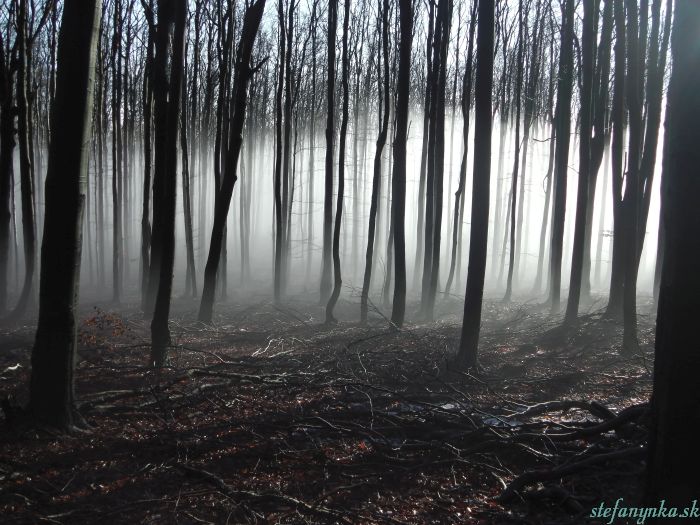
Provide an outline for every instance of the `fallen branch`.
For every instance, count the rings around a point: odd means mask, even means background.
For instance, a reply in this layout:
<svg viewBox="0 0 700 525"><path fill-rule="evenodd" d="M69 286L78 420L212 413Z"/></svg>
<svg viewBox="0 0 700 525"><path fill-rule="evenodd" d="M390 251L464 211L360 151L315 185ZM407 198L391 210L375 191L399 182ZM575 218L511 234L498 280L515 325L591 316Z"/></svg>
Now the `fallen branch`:
<svg viewBox="0 0 700 525"><path fill-rule="evenodd" d="M578 462L572 463L548 470L528 471L515 478L500 495L496 500L502 503L509 501L520 490L529 485L540 482L558 479L567 476L585 469L591 466L622 459L640 459L646 456L646 447L633 447L625 449L607 453L591 456Z"/></svg>

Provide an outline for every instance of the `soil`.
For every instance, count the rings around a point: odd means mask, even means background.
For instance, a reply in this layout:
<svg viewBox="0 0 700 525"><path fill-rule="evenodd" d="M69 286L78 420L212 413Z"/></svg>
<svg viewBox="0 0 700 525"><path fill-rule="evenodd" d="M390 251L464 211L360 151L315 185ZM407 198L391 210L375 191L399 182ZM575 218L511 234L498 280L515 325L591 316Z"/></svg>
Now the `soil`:
<svg viewBox="0 0 700 525"><path fill-rule="evenodd" d="M653 359L654 316L640 314L640 351L634 355L621 354L621 328L594 308L567 330L540 305L486 302L479 369L462 371L453 361L459 339L459 300L447 298L437 323L411 323L401 330L391 329L376 309L369 325L346 322L324 326L323 308L297 299L282 307L263 300L247 305L218 305L213 327L195 323L196 304L181 299L175 303L169 366L157 372L148 366L149 323L134 307L116 311L95 308L82 315L76 385L79 411L91 429L66 435L28 422L16 408L17 419L0 421L0 514L2 523L120 524L149 523L411 523L510 524L589 523L590 507L622 497L629 503L635 501L643 479L647 410ZM0 331L0 392L14 407L27 405L33 325ZM357 318L356 303L339 303L339 318Z"/></svg>

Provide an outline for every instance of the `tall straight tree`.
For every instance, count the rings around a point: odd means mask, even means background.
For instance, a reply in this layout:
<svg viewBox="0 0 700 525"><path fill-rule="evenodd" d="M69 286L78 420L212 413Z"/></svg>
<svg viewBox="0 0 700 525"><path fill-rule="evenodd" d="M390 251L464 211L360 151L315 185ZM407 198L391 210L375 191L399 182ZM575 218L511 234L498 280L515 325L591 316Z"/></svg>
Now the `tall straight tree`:
<svg viewBox="0 0 700 525"><path fill-rule="evenodd" d="M151 364L158 367L164 364L167 348L170 343L170 334L168 325L174 266L176 189L177 173L177 142L180 125L180 107L184 65L185 29L187 5L185 0L158 0L158 26L156 36L156 51L154 69L155 143L153 230L154 246L158 248L150 263L156 266L149 279L157 279L158 284L151 326Z"/></svg>
<svg viewBox="0 0 700 525"><path fill-rule="evenodd" d="M603 157L610 140L609 113L609 90L613 20L613 0L605 0L602 16L602 27L600 41L597 51L597 56L593 84L593 115L592 119L593 135L591 142L591 165L588 176L588 191L590 203L587 209L582 281L581 288L581 297L587 300L590 296L591 286L590 272L591 268L591 247L594 206L598 173L603 162ZM606 206L603 201L599 212L604 216ZM599 235L599 246L602 241L603 236ZM596 265L597 273L601 265Z"/></svg>
<svg viewBox="0 0 700 525"><path fill-rule="evenodd" d="M458 186L455 196L455 205L453 214L452 245L450 267L445 289L445 297L450 293L456 267L458 247L461 252L462 232L462 220L465 202L465 194L469 137L473 63L473 48L476 25L476 14L477 0L473 0L469 28L469 33L466 65L463 79L461 107L463 119L463 152L460 166Z"/></svg>
<svg viewBox="0 0 700 525"><path fill-rule="evenodd" d="M22 228L25 264L25 274L20 297L11 315L12 319L18 319L23 316L30 302L33 288L36 262L36 238L33 151L33 139L31 135L30 64L30 52L31 44L28 25L29 23L28 0L20 0L18 4L16 24L17 28L17 52L16 93L17 135L18 142L22 219Z"/></svg>
<svg viewBox="0 0 700 525"><path fill-rule="evenodd" d="M441 250L441 235L443 200L445 133L445 120L447 60L452 13L452 0L439 0L433 39L433 49L432 70L427 82L432 82L430 104L430 116L428 146L426 188L425 244L421 304L422 315L429 320L433 320L436 294L439 281L439 274Z"/></svg>
<svg viewBox="0 0 700 525"><path fill-rule="evenodd" d="M591 169L591 152L593 105L593 81L595 66L595 42L596 36L595 25L598 17L595 0L583 0L583 25L581 62L582 72L579 163L577 191L577 200L569 292L564 323L571 323L577 318L581 292L585 246L587 209L589 205L589 176Z"/></svg>
<svg viewBox="0 0 700 525"><path fill-rule="evenodd" d="M214 218L209 252L205 268L204 282L199 312L199 320L210 324L212 317L217 273L221 256L224 236L224 230L234 188L237 178L238 161L243 140L242 134L246 116L248 88L252 76L260 66L252 67L251 62L252 53L265 6L265 0L258 0L246 8L235 61L233 92L233 116L230 126L229 141L226 153L225 170L215 203Z"/></svg>
<svg viewBox="0 0 700 525"><path fill-rule="evenodd" d="M522 0L519 0L518 17L517 66L515 90L515 151L513 164L512 181L510 196L510 226L509 259L507 281L504 302L511 301L513 277L515 268L516 244L516 212L518 197L518 187L520 171L520 153L521 147L520 142L522 95L522 86L524 73L523 54L524 41L526 28L523 16L524 6ZM521 201L520 207L521 211L523 204Z"/></svg>
<svg viewBox="0 0 700 525"><path fill-rule="evenodd" d="M623 202L624 246L624 267L623 312L624 325L623 334L623 350L630 352L638 349L636 300L637 286L638 248L639 244L638 229L641 188L640 183L640 168L642 153L643 125L643 73L641 66L640 47L646 43L646 38L639 34L642 33L638 17L647 15L642 11L638 13L636 1L625 0L627 15L627 77L625 83L629 125L629 142Z"/></svg>
<svg viewBox="0 0 700 525"><path fill-rule="evenodd" d="M143 130L143 160L144 166L141 223L141 308L146 311L147 303L147 293L149 280L151 237L150 206L152 167L152 139L153 117L153 69L155 38L156 29L153 6L153 0L150 0L148 4L143 3L148 27L147 47L144 68L144 76L142 92Z"/></svg>
<svg viewBox="0 0 700 525"><path fill-rule="evenodd" d="M0 32L0 315L5 313L8 301L8 277L12 215L11 210L12 183L13 177L13 155L15 143L14 132L13 90L12 79L14 74L12 62L5 52L5 42Z"/></svg>
<svg viewBox="0 0 700 525"><path fill-rule="evenodd" d="M413 21L414 16L412 0L399 0L399 25L400 29L399 50L399 60L397 82L396 129L394 141L394 160L392 186L392 203L394 230L394 245L395 277L393 304L391 320L394 325L400 328L403 324L405 313L406 291L405 229L406 173L406 149L408 126L410 86L410 75Z"/></svg>
<svg viewBox="0 0 700 525"><path fill-rule="evenodd" d="M668 165L662 194L665 234L664 257L657 316L653 389L651 401L652 412L647 473L646 503L656 506L661 499L669 506L683 506L697 497L700 486L697 474L700 467L700 457L697 453L697 437L691 429L700 424L700 390L694 387L700 368L698 360L697 325L700 314L700 273L696 270L700 256L700 209L697 204L700 197L700 150L696 141L700 133L700 49L698 45L698 28L700 24L700 3L686 0L675 2L672 43L672 71L668 95L668 124L665 131L668 135Z"/></svg>
<svg viewBox="0 0 700 525"><path fill-rule="evenodd" d="M342 218L345 176L345 150L349 111L349 61L348 48L350 5L350 0L344 0L344 13L342 43L342 72L341 76L342 92L342 111L339 144L339 154L338 189L332 248L334 283L333 290L326 306L326 323L332 323L336 321L333 312L341 290L342 283L340 253L340 232L342 224Z"/></svg>
<svg viewBox="0 0 700 525"><path fill-rule="evenodd" d="M64 4L58 46L56 90L51 117L51 135L46 183L44 232L41 251L40 302L38 326L31 359L30 410L37 419L67 430L77 423L74 396L74 372L77 342L77 323L76 314L78 299L83 213L87 187L88 149L91 127L95 55L102 0L85 0L81 2L68 2Z"/></svg>
<svg viewBox="0 0 700 525"><path fill-rule="evenodd" d="M611 269L610 285L606 315L613 318L619 318L622 312L623 290L623 281L624 277L622 259L619 255L623 250L624 242L622 231L624 217L622 196L623 186L623 165L624 145L625 105L626 32L623 0L614 0L615 41L614 50L614 79L611 115L611 160L614 234L613 239L613 255Z"/></svg>
<svg viewBox="0 0 700 525"><path fill-rule="evenodd" d="M286 125L283 141L283 96L285 80L285 71L288 61L292 58L287 58L287 40L293 36L287 34L284 12L284 0L278 0L279 41L278 73L275 100L275 148L274 171L274 208L275 224L274 282L273 286L275 301L280 301L285 273L284 267L286 246L285 236L286 218L286 195L282 196L282 179L283 161L285 172L285 182L288 181L288 169L289 153L288 148L289 138ZM292 52L290 48L288 57L291 57ZM287 85L291 79L287 78ZM285 189L289 188L285 184Z"/></svg>
<svg viewBox="0 0 700 525"><path fill-rule="evenodd" d="M378 95L378 109L379 129L373 166L373 174L369 216L367 243L361 298L360 318L362 323L366 323L368 311L368 299L373 265L377 215L378 209L382 167L382 155L387 140L389 120L390 88L389 55L389 0L382 0L381 23L381 43L382 51L378 56L377 63Z"/></svg>
<svg viewBox="0 0 700 525"><path fill-rule="evenodd" d="M553 313L558 313L560 308L562 261L563 255L564 226L566 207L566 195L571 119L571 106L573 75L574 19L575 0L565 0L562 6L561 43L560 51L559 72L557 84L557 99L555 113L555 152L553 208L551 236L550 265L550 297L551 309Z"/></svg>
<svg viewBox="0 0 700 525"><path fill-rule="evenodd" d="M332 202L333 194L333 168L335 125L335 67L336 57L335 47L337 19L338 0L329 0L328 8L327 59L327 112L326 131L325 176L323 218L322 272L320 286L320 302L326 304L331 293L332 251L331 241L332 232L333 206Z"/></svg>
<svg viewBox="0 0 700 525"><path fill-rule="evenodd" d="M492 116L492 98L494 45L495 0L479 0L478 13L475 94L475 121L474 158L470 247L464 313L458 357L459 361L467 367L476 366L480 328L487 254L490 189Z"/></svg>

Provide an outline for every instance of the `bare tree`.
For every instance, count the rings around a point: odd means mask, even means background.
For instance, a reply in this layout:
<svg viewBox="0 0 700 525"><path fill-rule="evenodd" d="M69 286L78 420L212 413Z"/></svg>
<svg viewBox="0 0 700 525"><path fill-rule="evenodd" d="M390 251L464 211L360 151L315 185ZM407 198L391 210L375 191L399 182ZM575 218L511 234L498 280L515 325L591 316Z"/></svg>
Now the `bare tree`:
<svg viewBox="0 0 700 525"><path fill-rule="evenodd" d="M155 148L154 181L154 213L153 236L160 251L152 259L151 264L156 266L156 272L151 271L151 279L157 278L158 284L151 326L151 364L157 367L164 365L167 347L171 344L168 323L172 290L175 242L175 222L177 163L177 142L180 125L180 106L183 80L186 12L187 8L185 0L158 0L158 27L156 35L156 50L154 68Z"/></svg>
<svg viewBox="0 0 700 525"><path fill-rule="evenodd" d="M405 229L406 171L406 147L408 127L409 110L411 53L414 14L412 0L401 0L399 4L399 19L400 29L398 74L397 79L396 132L394 140L394 160L392 190L392 201L394 233L395 269L395 279L392 314L391 319L393 324L399 328L403 325L405 313L406 291Z"/></svg>
<svg viewBox="0 0 700 525"><path fill-rule="evenodd" d="M341 75L342 93L342 111L339 141L338 180L338 189L335 220L333 234L333 245L332 249L333 261L334 286L326 307L326 323L332 323L336 322L333 312L341 290L342 284L340 253L340 233L342 222L345 176L345 150L349 111L349 65L348 44L350 9L350 0L344 0L344 13L342 43L342 71Z"/></svg>
<svg viewBox="0 0 700 525"><path fill-rule="evenodd" d="M487 256L489 207L490 195L490 179L492 120L492 91L493 77L495 0L479 0L478 17L475 93L475 121L473 186L471 220L471 236L464 313L458 357L459 361L466 366L476 366L480 330L484 283Z"/></svg>
<svg viewBox="0 0 700 525"><path fill-rule="evenodd" d="M265 0L255 0L245 11L235 63L234 80L233 116L226 155L225 171L215 204L214 217L209 253L205 269L204 282L199 313L199 321L211 323L217 274L222 249L226 219L237 177L238 161L243 139L242 133L246 115L249 82L252 76L260 66L252 67L251 62L252 53L265 5Z"/></svg>
<svg viewBox="0 0 700 525"><path fill-rule="evenodd" d="M58 45L58 63L55 98L52 109L51 137L46 184L46 217L41 251L40 302L38 327L31 360L30 409L36 418L52 425L67 429L80 422L75 410L74 391L74 372L77 342L77 321L76 316L82 242L82 226L86 187L92 110L95 55L102 0L86 0L80 3L67 1L64 6Z"/></svg>

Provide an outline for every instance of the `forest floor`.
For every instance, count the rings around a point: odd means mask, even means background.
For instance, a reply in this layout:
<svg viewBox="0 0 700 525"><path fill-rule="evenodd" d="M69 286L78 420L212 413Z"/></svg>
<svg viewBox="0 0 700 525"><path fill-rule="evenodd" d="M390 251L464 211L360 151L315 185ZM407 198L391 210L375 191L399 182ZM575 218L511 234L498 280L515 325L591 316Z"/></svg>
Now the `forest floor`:
<svg viewBox="0 0 700 525"><path fill-rule="evenodd" d="M587 313L567 332L535 305L486 303L479 370L464 372L452 364L459 337L460 315L438 312L441 322L410 324L402 331L390 330L378 314L367 327L348 322L325 326L321 307L297 301L280 308L267 301L246 305L219 305L213 328L193 322L196 304L180 300L175 304L170 366L157 373L147 367L149 325L136 310L115 312L99 309L83 312L76 378L79 410L92 429L85 434L59 435L46 429L0 421L0 522L88 524L101 523L417 523L507 524L588 523L591 507L623 497L632 503L641 483L653 354L653 315L640 315L640 353L620 354L621 328L603 318L601 310ZM0 330L0 392L26 404L34 326ZM357 317L356 304L339 304L339 317ZM441 308L459 311L459 300L450 298Z"/></svg>

